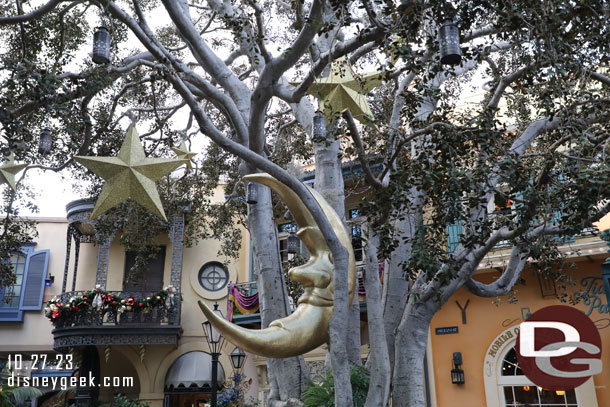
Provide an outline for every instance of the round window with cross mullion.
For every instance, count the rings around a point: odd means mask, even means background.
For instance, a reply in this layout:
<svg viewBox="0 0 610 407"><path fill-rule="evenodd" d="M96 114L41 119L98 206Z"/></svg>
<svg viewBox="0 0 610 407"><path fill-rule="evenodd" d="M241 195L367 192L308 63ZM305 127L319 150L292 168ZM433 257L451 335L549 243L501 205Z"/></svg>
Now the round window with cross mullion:
<svg viewBox="0 0 610 407"><path fill-rule="evenodd" d="M221 263L215 262L209 262L202 266L199 272L198 279L200 284L205 290L212 291L218 291L226 287L229 280L229 273Z"/></svg>

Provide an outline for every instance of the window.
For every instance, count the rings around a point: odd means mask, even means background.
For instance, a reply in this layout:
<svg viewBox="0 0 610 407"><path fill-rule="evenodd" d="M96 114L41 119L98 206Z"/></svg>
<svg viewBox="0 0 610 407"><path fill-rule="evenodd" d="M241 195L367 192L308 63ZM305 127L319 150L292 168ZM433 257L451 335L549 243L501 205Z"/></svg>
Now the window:
<svg viewBox="0 0 610 407"><path fill-rule="evenodd" d="M279 249L282 263L291 260L294 256L294 254L288 253L288 238L291 232L296 232L298 226L294 222L290 223L286 223L278 225L278 237ZM296 246L299 247L300 243Z"/></svg>
<svg viewBox="0 0 610 407"><path fill-rule="evenodd" d="M362 223L364 219L360 210L356 208L351 209L347 210L348 227L352 228L351 229L352 246L354 251L355 259L356 264L364 262L364 248L362 240Z"/></svg>
<svg viewBox="0 0 610 407"><path fill-rule="evenodd" d="M202 266L199 272L198 279L200 284L205 290L212 291L218 291L226 287L229 280L229 276L228 272L222 264L217 262L210 262Z"/></svg>
<svg viewBox="0 0 610 407"><path fill-rule="evenodd" d="M124 291L143 292L155 292L163 289L163 279L165 260L166 246L160 246L154 257L150 258L146 264L144 273L140 275L130 275L130 269L134 266L136 259L136 252L130 251L126 251L125 262L125 267L123 289Z"/></svg>
<svg viewBox="0 0 610 407"><path fill-rule="evenodd" d="M512 212L512 208L513 204L510 198L505 195L496 192L494 195L494 209L496 213L505 214L509 214Z"/></svg>
<svg viewBox="0 0 610 407"><path fill-rule="evenodd" d="M19 253L15 253L11 258L11 262L16 278L15 283L11 286L0 288L0 321L8 321L19 322L23 321L23 311L41 309L49 258L49 250L34 251L35 244L27 244Z"/></svg>
<svg viewBox="0 0 610 407"><path fill-rule="evenodd" d="M0 308L18 308L20 300L27 256L21 253L16 253L11 256L11 264L16 277L16 281L13 285L0 289Z"/></svg>
<svg viewBox="0 0 610 407"><path fill-rule="evenodd" d="M502 363L501 381L506 407L526 406L537 407L551 406L564 407L577 407L576 394L574 390L564 391L552 391L543 389L530 382L523 374L519 366L514 347L506 353Z"/></svg>

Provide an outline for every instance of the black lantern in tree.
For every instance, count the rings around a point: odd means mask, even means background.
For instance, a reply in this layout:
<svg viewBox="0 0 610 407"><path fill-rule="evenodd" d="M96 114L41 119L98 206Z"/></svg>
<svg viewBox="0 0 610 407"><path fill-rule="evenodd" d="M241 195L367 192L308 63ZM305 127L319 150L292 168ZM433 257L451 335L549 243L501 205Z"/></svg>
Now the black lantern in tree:
<svg viewBox="0 0 610 407"><path fill-rule="evenodd" d="M40 137L38 150L38 154L45 155L51 152L53 140L50 129L46 128L42 131Z"/></svg>
<svg viewBox="0 0 610 407"><path fill-rule="evenodd" d="M211 406L213 407L217 407L217 382L218 362L221 351L224 344L224 339L220 333L209 321L207 321L202 323L202 325L212 358L212 363ZM215 302L213 312L217 314L220 318L225 319L222 313L218 308L218 304Z"/></svg>
<svg viewBox="0 0 610 407"><path fill-rule="evenodd" d="M443 22L439 30L440 56L440 60L442 64L453 65L458 65L461 61L461 52L459 34L459 30L456 24L452 20L447 18Z"/></svg>
<svg viewBox="0 0 610 407"><path fill-rule="evenodd" d="M240 373L239 372L245 363L246 355L243 350L242 350L238 347L237 347L231 352L230 356L232 365L236 373Z"/></svg>
<svg viewBox="0 0 610 407"><path fill-rule="evenodd" d="M253 205L258 203L258 184L254 182L248 182L246 188L246 200L247 204L249 204Z"/></svg>
<svg viewBox="0 0 610 407"><path fill-rule="evenodd" d="M462 364L462 357L461 352L453 352L453 368L451 371L452 384L464 384L465 380L464 371L460 367Z"/></svg>
<svg viewBox="0 0 610 407"><path fill-rule="evenodd" d="M326 118L322 112L318 112L314 115L313 122L313 133L312 137L313 141L319 141L325 139L326 129Z"/></svg>
<svg viewBox="0 0 610 407"><path fill-rule="evenodd" d="M107 28L102 26L96 28L94 35L93 42L93 46L92 59L95 63L99 64L110 63L110 53L111 39L110 34Z"/></svg>
<svg viewBox="0 0 610 407"><path fill-rule="evenodd" d="M287 239L287 252L290 254L295 254L297 253L298 243L298 239L294 231L291 231Z"/></svg>

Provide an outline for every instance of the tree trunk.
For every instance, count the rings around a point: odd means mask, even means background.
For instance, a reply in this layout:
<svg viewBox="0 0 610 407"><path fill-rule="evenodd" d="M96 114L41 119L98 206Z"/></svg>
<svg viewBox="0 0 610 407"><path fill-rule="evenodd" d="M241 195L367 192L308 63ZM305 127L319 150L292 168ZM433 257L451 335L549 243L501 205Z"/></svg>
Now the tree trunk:
<svg viewBox="0 0 610 407"><path fill-rule="evenodd" d="M347 300L347 262L341 264L334 258L335 271L334 296L335 301L333 315L330 322L329 331L331 345L330 352L331 365L333 371L335 387L335 407L352 407L353 403L350 379L350 361L356 357L360 360L360 334L358 325L356 339L350 330L349 315L349 304ZM329 130L324 140L314 140L314 149L316 165L314 187L330 204L345 224L344 188L340 157L340 142ZM348 342L352 353L351 358L348 354ZM357 346L357 357L354 350Z"/></svg>
<svg viewBox="0 0 610 407"><path fill-rule="evenodd" d="M370 353L369 354L368 365L371 377L365 407L382 407L387 405L389 396L391 373L390 360L386 341L381 300L381 285L379 277L379 264L377 255L380 239L378 234L373 231L369 230L366 246L366 267L365 282Z"/></svg>
<svg viewBox="0 0 610 407"><path fill-rule="evenodd" d="M335 127L334 122L327 131L325 140L314 140L314 151L316 167L315 172L314 188L325 198L337 213L342 220L346 228L349 229L346 223L345 212L345 192L341 164L341 149L340 142L334 131ZM361 365L360 311L359 302L355 297L349 309L348 326L347 356L350 363L354 364Z"/></svg>
<svg viewBox="0 0 610 407"><path fill-rule="evenodd" d="M434 315L438 310L440 305L434 297L415 303L414 297L411 297L396 333L395 356L392 385L392 407L425 407L424 370L424 360L430 323Z"/></svg>
<svg viewBox="0 0 610 407"><path fill-rule="evenodd" d="M284 282L280 259L276 228L272 210L271 195L269 188L258 184L258 203L254 205L249 205L248 220L258 272L258 285L261 304L261 319L263 327L267 327L274 320L287 316L289 311L286 288ZM270 387L268 402L275 400L286 401L291 398L300 398L301 391L305 388L307 373L303 356L283 359L267 359L268 376Z"/></svg>
<svg viewBox="0 0 610 407"><path fill-rule="evenodd" d="M403 264L407 262L411 254L411 243L400 239L398 245L392 254L389 265L384 272L383 296L382 301L383 307L383 318L385 333L390 361L391 369L393 369L394 363L394 354L395 334L399 324L407 302L409 286L408 278L404 275ZM398 236L412 237L415 233L416 226L419 221L417 216L413 215L407 215L403 221L397 221L395 228Z"/></svg>

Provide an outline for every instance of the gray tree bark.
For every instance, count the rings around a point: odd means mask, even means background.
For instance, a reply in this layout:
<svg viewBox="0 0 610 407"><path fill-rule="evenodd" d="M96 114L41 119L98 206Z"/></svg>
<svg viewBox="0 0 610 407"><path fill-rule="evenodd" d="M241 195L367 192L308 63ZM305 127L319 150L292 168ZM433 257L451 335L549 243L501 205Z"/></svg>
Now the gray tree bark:
<svg viewBox="0 0 610 407"><path fill-rule="evenodd" d="M392 406L397 407L425 407L424 371L423 367L428 335L429 326L432 318L439 308L436 298L430 298L420 302L410 302L396 332L395 353L395 362L393 374L393 383Z"/></svg>
<svg viewBox="0 0 610 407"><path fill-rule="evenodd" d="M340 141L334 130L335 126L333 123L327 131L325 140L314 140L314 151L316 166L315 173L314 188L330 203L334 210L338 213L344 224L349 236L351 234L347 225L345 215L345 191L341 163L341 157L342 155ZM355 295L349 310L347 351L349 363L361 365L360 311L359 303Z"/></svg>
<svg viewBox="0 0 610 407"><path fill-rule="evenodd" d="M258 185L258 203L254 205L249 205L248 222L258 271L257 282L260 294L262 327L267 327L273 321L288 315L289 311L286 288L284 283L278 245L277 232L273 216L270 189L262 185ZM305 363L302 356L282 359L267 359L267 368L270 390L266 402L279 401L285 402L292 398L299 398L306 385L307 376Z"/></svg>
<svg viewBox="0 0 610 407"><path fill-rule="evenodd" d="M366 267L365 282L370 352L368 361L368 365L371 377L365 407L373 407L386 406L389 398L391 372L390 361L385 333L381 300L381 283L379 277L379 262L377 256L377 251L380 241L379 235L372 230L368 230L366 248Z"/></svg>

